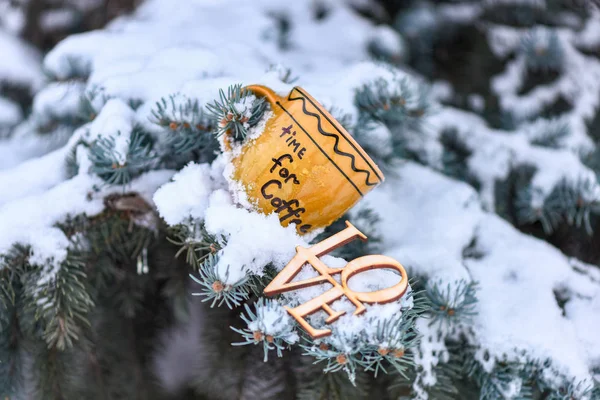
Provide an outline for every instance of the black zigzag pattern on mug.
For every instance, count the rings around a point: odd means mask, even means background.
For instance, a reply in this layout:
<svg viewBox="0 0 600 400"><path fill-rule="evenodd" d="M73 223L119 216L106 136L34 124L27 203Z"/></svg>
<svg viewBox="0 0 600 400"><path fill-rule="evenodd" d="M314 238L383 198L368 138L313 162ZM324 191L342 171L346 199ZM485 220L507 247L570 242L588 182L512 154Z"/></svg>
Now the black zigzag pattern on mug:
<svg viewBox="0 0 600 400"><path fill-rule="evenodd" d="M294 101L301 100L302 104L303 112L308 115L315 117L317 120L317 126L319 133L325 136L334 138L335 142L333 148L334 152L339 155L350 158L351 162L351 167L353 171L367 174L365 181L367 186L375 186L380 182L376 182L372 183L369 180L371 173L370 171L363 169L357 168L355 164L355 156L352 154L343 151L338 148L339 140L339 136L334 133L330 133L323 130L321 124L321 116L315 113L308 111L305 104L307 100L303 97L292 97L291 92L287 100Z"/></svg>

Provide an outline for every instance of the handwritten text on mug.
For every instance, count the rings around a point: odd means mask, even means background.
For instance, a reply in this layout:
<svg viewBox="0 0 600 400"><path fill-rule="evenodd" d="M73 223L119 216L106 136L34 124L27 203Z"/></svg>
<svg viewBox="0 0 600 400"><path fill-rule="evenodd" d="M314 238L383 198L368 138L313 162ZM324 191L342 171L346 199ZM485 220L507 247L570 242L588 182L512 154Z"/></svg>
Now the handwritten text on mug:
<svg viewBox="0 0 600 400"><path fill-rule="evenodd" d="M276 195L277 189L282 189L283 185L299 185L300 181L296 174L290 173L289 169L285 167L285 164L292 164L295 160L294 156L301 160L306 155L306 149L295 137L297 131L291 131L292 125L283 128L280 137L286 136L285 140L290 149L290 153L283 154L271 160L273 164L269 171L273 174L279 177L266 182L261 188L261 193L264 198L270 201L271 205L275 208L275 212L279 214L279 221L283 222L291 218L290 224L295 223L299 228L300 232L306 233L311 227L311 224L303 224L301 215L307 211L303 206L302 208L299 200L295 199L286 200Z"/></svg>

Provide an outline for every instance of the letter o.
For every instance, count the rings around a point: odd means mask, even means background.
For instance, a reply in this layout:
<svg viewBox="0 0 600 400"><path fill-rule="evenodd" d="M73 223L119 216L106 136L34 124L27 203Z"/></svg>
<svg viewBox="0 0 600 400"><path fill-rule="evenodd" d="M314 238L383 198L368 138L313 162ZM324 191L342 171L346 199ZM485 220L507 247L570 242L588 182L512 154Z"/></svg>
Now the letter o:
<svg viewBox="0 0 600 400"><path fill-rule="evenodd" d="M408 279L407 274L403 266L397 261L390 257L381 255L367 255L355 259L349 262L343 269L341 275L341 282L344 290L352 293L356 299L362 302L371 304L376 303L386 303L394 301L402 297L405 293L408 287ZM355 275L368 270L377 269L382 269L380 268L395 269L401 274L401 280L394 286L372 292L355 292L350 289L347 284L348 279Z"/></svg>
<svg viewBox="0 0 600 400"><path fill-rule="evenodd" d="M270 203L273 207L277 208L281 206L283 201L282 200L282 199L278 197L275 197L271 199Z"/></svg>
<svg viewBox="0 0 600 400"><path fill-rule="evenodd" d="M289 170L287 168L283 167L279 170L279 173L280 177L285 178L287 178L289 175Z"/></svg>

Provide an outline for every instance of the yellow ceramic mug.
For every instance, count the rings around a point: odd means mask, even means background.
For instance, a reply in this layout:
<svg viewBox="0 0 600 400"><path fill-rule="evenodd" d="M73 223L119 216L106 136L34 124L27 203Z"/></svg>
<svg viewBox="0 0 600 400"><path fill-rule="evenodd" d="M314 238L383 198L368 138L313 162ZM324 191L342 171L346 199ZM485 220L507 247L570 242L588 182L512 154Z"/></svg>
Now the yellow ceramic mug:
<svg viewBox="0 0 600 400"><path fill-rule="evenodd" d="M329 225L340 217L368 192L384 180L383 174L366 153L342 126L313 98L300 87L293 88L286 98L281 97L265 86L253 85L245 88L260 96L266 97L274 114L266 123L265 129L259 137L245 141L240 153L232 159L234 170L232 178L242 184L248 197L260 211L266 214L276 212L283 227L293 223L300 234Z"/></svg>

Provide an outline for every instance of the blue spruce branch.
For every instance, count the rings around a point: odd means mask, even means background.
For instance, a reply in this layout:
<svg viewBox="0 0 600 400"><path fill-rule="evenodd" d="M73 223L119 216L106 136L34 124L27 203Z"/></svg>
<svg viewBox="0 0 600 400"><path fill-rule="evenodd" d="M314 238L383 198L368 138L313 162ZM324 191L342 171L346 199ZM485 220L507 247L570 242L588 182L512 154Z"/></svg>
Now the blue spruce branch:
<svg viewBox="0 0 600 400"><path fill-rule="evenodd" d="M134 178L138 176L152 166L156 159L156 155L153 149L153 141L150 135L144 131L141 127L137 126L133 130L128 140L128 144L125 154L120 154L118 149L116 149L116 141L114 137L101 137L94 141L90 147L89 158L92 164L91 171L101 177L107 184L116 185L126 185Z"/></svg>
<svg viewBox="0 0 600 400"><path fill-rule="evenodd" d="M197 100L186 99L178 95L171 95L168 99L164 98L157 102L152 112L151 122L165 129L166 144L171 150L167 153L173 153L177 155L190 155L190 153L196 153L195 161L208 162L213 160L219 145L212 133L214 121L204 111Z"/></svg>
<svg viewBox="0 0 600 400"><path fill-rule="evenodd" d="M217 137L229 132L234 140L241 141L247 136L249 128L256 125L260 120L268 108L268 104L264 98L260 97L255 97L253 93L243 88L241 84L237 84L229 87L226 94L222 89L219 92L219 99L206 105L209 114L215 121L216 126L215 130Z"/></svg>
<svg viewBox="0 0 600 400"><path fill-rule="evenodd" d="M203 296L202 302L211 301L211 307L225 305L231 309L240 305L249 298L251 289L251 281L248 275L232 284L227 283L229 271L228 266L222 278L217 270L219 258L218 254L210 254L200 266L198 271L199 277L192 275L189 276L201 286L201 291L191 294L195 296Z"/></svg>
<svg viewBox="0 0 600 400"><path fill-rule="evenodd" d="M564 52L558 36L555 32L541 29L534 29L523 38L521 51L525 56L527 66L531 71L550 72L561 72L564 62Z"/></svg>
<svg viewBox="0 0 600 400"><path fill-rule="evenodd" d="M290 345L298 341L298 336L295 330L295 324L291 317L283 307L275 300L267 300L260 298L252 307L244 303L246 313L241 314L242 320L246 323L247 327L242 329L231 327L232 330L242 335L244 341L240 342L232 343L233 346L253 345L262 344L264 353L264 362L268 361L268 355L270 350L275 350L278 357L283 357L283 350L288 349Z"/></svg>

